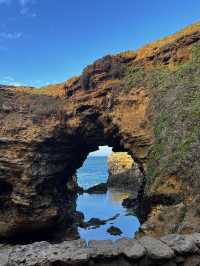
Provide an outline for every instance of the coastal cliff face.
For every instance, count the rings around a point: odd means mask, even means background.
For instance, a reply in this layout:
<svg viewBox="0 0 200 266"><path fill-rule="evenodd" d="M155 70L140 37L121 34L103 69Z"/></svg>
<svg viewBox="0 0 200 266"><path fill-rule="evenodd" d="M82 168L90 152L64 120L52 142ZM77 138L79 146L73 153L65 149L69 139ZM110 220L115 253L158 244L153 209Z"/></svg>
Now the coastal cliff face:
<svg viewBox="0 0 200 266"><path fill-rule="evenodd" d="M152 133L146 117L146 109L148 105L148 96L142 89L135 92L127 99L126 95L118 93L120 89L118 81L105 81L100 83L98 88L90 89L81 88L78 96L65 97L44 95L36 93L32 93L33 89L25 88L1 88L0 93L1 104L0 109L0 119L1 123L0 132L0 176L1 186L0 233L1 237L11 237L15 235L48 230L64 220L69 225L73 224L73 210L74 194L66 188L70 178L83 163L89 153L98 149L98 145L108 145L117 150L131 150L141 163L145 163L148 151L152 141ZM110 55L94 65L96 69L102 67L102 71L106 71L107 60L112 62ZM132 135L133 125L136 130ZM124 109L126 110L123 116L121 114ZM96 73L101 70L92 70ZM145 123L145 127L140 125Z"/></svg>
<svg viewBox="0 0 200 266"><path fill-rule="evenodd" d="M108 165L109 175L107 185L108 183L108 187L113 188L117 188L121 190L126 190L131 192L132 196L135 195L135 197L137 197L143 184L143 175L138 166L137 163L135 163L133 159L128 153L124 152L118 152L114 153L111 153L111 154L108 159Z"/></svg>
<svg viewBox="0 0 200 266"><path fill-rule="evenodd" d="M72 182L70 178L83 163L89 153L96 150L99 145L110 145L114 151L127 151L138 164L144 175L142 206L146 206L146 210L143 216L146 222L142 229L144 233L155 235L174 232L192 232L200 230L199 199L200 178L199 159L200 75L200 24L197 23L174 35L147 46L135 52L126 52L113 56L109 55L97 61L85 69L80 77L75 77L62 84L53 85L40 90L32 88L20 87L0 87L0 237L10 237L20 234L49 230L59 224L63 220L69 225L73 224L74 198L74 193L66 184Z"/></svg>
<svg viewBox="0 0 200 266"><path fill-rule="evenodd" d="M113 152L109 155L108 159L109 175L117 175L129 170L133 168L134 166L134 161L132 157L125 152L121 152L113 153Z"/></svg>

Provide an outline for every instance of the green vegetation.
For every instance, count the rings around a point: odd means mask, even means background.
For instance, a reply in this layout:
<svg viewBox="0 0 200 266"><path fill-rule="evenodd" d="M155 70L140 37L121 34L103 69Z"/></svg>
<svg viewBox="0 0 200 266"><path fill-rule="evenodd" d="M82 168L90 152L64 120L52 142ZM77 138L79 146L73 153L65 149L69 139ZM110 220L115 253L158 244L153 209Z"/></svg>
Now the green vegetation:
<svg viewBox="0 0 200 266"><path fill-rule="evenodd" d="M183 179L186 178L183 166L190 163L187 159L193 146L199 140L200 126L200 45L195 45L192 50L192 59L186 63L177 66L176 69L171 69L165 66L143 68L132 65L127 69L123 82L123 88L128 91L138 88L144 88L151 91L152 111L154 115L154 128L156 141L150 153L150 157L147 174L148 178L147 182L147 186L150 186L153 182L156 176L164 176L178 173L183 176ZM191 176L194 169L191 164Z"/></svg>
<svg viewBox="0 0 200 266"><path fill-rule="evenodd" d="M125 76L123 80L123 89L127 90L128 91L134 88L144 87L149 89L152 88L157 87L162 84L165 79L169 76L170 71L167 67L163 67L157 68L159 67L153 68L136 67L133 65L126 70Z"/></svg>

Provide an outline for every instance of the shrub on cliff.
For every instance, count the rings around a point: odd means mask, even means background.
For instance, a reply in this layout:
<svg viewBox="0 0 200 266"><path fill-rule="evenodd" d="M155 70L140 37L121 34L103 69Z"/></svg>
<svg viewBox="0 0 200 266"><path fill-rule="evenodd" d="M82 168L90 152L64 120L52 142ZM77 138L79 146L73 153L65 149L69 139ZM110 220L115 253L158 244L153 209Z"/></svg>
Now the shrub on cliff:
<svg viewBox="0 0 200 266"><path fill-rule="evenodd" d="M200 159L198 150L200 146L200 88L200 45L195 45L192 50L192 56L191 60L184 64L177 65L176 68L171 69L167 66L151 67L147 68L141 67L137 67L133 64L127 68L125 76L123 80L123 86L124 90L133 90L141 87L151 91L151 111L153 115L154 123L155 143L150 153L150 159L147 166L147 191L154 182L156 177L159 184L158 177L167 176L173 174L178 174L182 179L182 181L190 179L191 186L199 187L197 174L200 170L199 163L195 163Z"/></svg>

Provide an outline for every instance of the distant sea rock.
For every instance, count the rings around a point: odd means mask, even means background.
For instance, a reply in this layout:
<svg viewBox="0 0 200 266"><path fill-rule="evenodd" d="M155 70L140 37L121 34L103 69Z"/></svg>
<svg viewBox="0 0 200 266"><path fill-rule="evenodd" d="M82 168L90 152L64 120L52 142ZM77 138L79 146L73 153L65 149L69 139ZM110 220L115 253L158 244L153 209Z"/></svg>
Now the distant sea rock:
<svg viewBox="0 0 200 266"><path fill-rule="evenodd" d="M137 195L139 191L142 184L143 176L140 170L137 165L129 154L125 152L115 152L117 153L112 153L109 157L108 161L109 169L108 187L113 188L119 188L123 190L130 190L136 193Z"/></svg>
<svg viewBox="0 0 200 266"><path fill-rule="evenodd" d="M107 183L101 183L97 185L91 187L86 190L83 191L87 193L90 194L97 194L95 193L99 194L103 194L107 192Z"/></svg>

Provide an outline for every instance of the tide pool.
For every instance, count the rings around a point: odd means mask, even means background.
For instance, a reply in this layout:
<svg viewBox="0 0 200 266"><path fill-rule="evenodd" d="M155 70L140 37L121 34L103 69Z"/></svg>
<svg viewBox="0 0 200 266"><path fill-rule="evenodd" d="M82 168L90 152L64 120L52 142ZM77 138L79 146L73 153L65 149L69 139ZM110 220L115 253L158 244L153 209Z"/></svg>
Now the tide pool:
<svg viewBox="0 0 200 266"><path fill-rule="evenodd" d="M114 191L109 191L105 194L94 194L92 195L85 193L79 196L77 200L77 210L83 212L85 217L85 222L93 218L98 218L102 220L106 220L111 218L118 214L119 215L115 220L111 221L104 225L102 225L98 228L92 229L88 229L79 228L80 237L88 241L91 240L107 240L105 239L115 240L121 237L125 237L132 238L138 229L140 224L136 216L129 214L127 210L121 204L123 199L127 198L128 194L120 192ZM107 229L112 226L118 227L122 232L121 236L115 236L108 234Z"/></svg>
<svg viewBox="0 0 200 266"><path fill-rule="evenodd" d="M80 237L88 241L91 240L107 240L105 239L115 240L121 237L125 237L132 238L136 232L139 228L140 224L136 216L129 213L122 205L122 201L130 195L120 191L113 190L109 190L106 194L89 194L85 193L78 196L77 201L77 210L83 213L85 217L86 222L92 218L97 218L102 220L106 220L111 218L116 215L118 215L116 219L109 222L97 228L79 228ZM108 170L107 157L88 157L83 166L77 171L78 181L79 185L85 189L103 182L106 182L108 177ZM107 229L112 226L118 227L123 233L119 236L115 236L108 234Z"/></svg>

